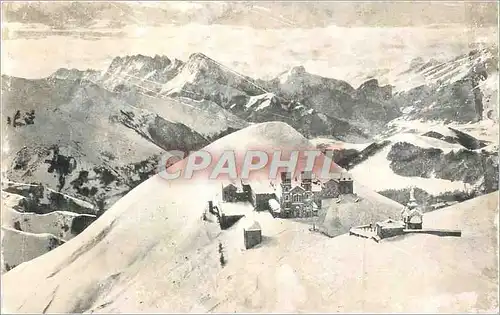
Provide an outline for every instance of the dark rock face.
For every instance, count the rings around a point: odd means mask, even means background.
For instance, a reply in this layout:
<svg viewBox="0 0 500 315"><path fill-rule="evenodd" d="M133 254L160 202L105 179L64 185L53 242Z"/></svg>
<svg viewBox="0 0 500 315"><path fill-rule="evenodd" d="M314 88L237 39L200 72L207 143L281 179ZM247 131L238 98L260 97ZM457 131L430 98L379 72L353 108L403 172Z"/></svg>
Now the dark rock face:
<svg viewBox="0 0 500 315"><path fill-rule="evenodd" d="M66 156L59 154L59 147L55 146L51 148L52 152L52 158L44 161L49 165L47 172L50 173L56 173L59 179L59 183L58 187L57 187L59 191L63 189L65 185L65 177L75 170L77 165L76 160L70 156Z"/></svg>
<svg viewBox="0 0 500 315"><path fill-rule="evenodd" d="M390 102L392 95L392 88L389 86L379 87L377 79L370 80L361 85L357 90L344 81L321 77L307 73L303 67L290 70L284 82L278 78L267 82L260 82L269 89L281 97L288 100L293 100L297 102L335 119L347 121L355 128L367 133L372 133L380 131L383 126L389 121L399 116L399 110Z"/></svg>
<svg viewBox="0 0 500 315"><path fill-rule="evenodd" d="M465 133L455 129L448 127L448 129L454 133L454 136L445 136L435 131L430 131L422 135L433 138L434 138L454 144L459 144L467 149L471 150L475 150L480 149L488 145L489 143L485 141L479 140Z"/></svg>
<svg viewBox="0 0 500 315"><path fill-rule="evenodd" d="M432 175L438 178L454 181L462 181L469 184L473 184L483 179L483 192L488 193L498 189L498 153L491 153L484 150L480 152L464 149L453 151L446 153L439 149L431 148L422 148L405 142L401 142L393 145L387 157L391 161L390 166L395 173L402 176L416 176L426 178L430 178Z"/></svg>
<svg viewBox="0 0 500 315"><path fill-rule="evenodd" d="M6 121L8 126L13 126L14 128L34 124L35 116L35 110L33 109L28 112L25 112L24 115L21 115L21 111L19 110L16 111L12 118L9 116L7 116L7 121Z"/></svg>
<svg viewBox="0 0 500 315"><path fill-rule="evenodd" d="M387 146L391 144L391 141L387 140L379 142L375 142L369 145L364 149L360 151L354 149L350 149L336 148L331 149L327 146L323 145L317 146L324 154L328 150L333 150L333 155L332 157L334 162L341 167L347 170L351 169L357 165L365 161L374 155Z"/></svg>
<svg viewBox="0 0 500 315"><path fill-rule="evenodd" d="M436 120L444 121L446 123L451 122L466 123L483 119L483 114L485 107L484 95L480 84L491 75L498 75L498 48L482 48L472 51L467 55L459 56L447 62L432 61L423 64L417 69L413 69L415 73L428 78L434 78L433 83L421 86L395 94L393 98L393 104L404 112L404 116L409 119ZM465 74L464 69L469 69Z"/></svg>
<svg viewBox="0 0 500 315"><path fill-rule="evenodd" d="M463 123L476 120L478 115L476 111L476 101L474 93L475 84L470 78L465 78L446 86L434 85L417 87L409 91L396 94L394 98L394 102L399 109L409 105L413 107L410 112L406 115L409 119L442 120L447 123L452 122L458 122Z"/></svg>
<svg viewBox="0 0 500 315"><path fill-rule="evenodd" d="M61 210L81 214L95 214L95 211L92 207L83 205L68 197L55 191L48 189L42 185L22 185L10 184L5 188L3 189L4 191L22 196L24 197L14 209L21 212L28 212L40 214L46 214L55 211Z"/></svg>
<svg viewBox="0 0 500 315"><path fill-rule="evenodd" d="M80 217L76 217L72 220L71 229L71 233L74 235L78 235L92 223L96 220L96 217L88 216L78 216Z"/></svg>
<svg viewBox="0 0 500 315"><path fill-rule="evenodd" d="M54 249L63 244L64 244L64 241L53 236L52 235L49 239L49 241L48 245L47 250L50 251Z"/></svg>

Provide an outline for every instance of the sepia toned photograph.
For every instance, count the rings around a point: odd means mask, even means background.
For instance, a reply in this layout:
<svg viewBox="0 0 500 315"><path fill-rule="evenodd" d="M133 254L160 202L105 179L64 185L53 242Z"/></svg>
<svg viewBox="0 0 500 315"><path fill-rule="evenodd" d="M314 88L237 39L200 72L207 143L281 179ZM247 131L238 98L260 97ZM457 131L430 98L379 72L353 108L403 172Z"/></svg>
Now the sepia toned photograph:
<svg viewBox="0 0 500 315"><path fill-rule="evenodd" d="M1 314L136 313L499 313L499 16L498 1L1 1Z"/></svg>

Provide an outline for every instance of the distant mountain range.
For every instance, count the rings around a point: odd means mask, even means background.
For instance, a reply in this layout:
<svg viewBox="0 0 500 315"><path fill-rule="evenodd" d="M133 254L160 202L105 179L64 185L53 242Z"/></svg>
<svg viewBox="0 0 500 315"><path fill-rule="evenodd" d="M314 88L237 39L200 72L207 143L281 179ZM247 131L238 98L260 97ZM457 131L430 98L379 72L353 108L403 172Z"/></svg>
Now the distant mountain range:
<svg viewBox="0 0 500 315"><path fill-rule="evenodd" d="M254 79L237 72L201 53L192 54L187 61L172 60L165 56L127 56L114 58L107 70L102 73L94 70L60 69L47 78L32 80L2 75L3 176L8 182L2 187L4 191L21 197L8 205L14 211L42 215L62 210L83 215L99 216L132 189L155 173L159 157L164 151L173 149L187 151L200 149L234 132L259 123L276 121L285 123L324 150L335 142L335 160L340 166L353 172L355 179L372 189L400 202L404 202L409 186L417 186L417 197L431 208L444 201L456 202L498 189L498 140L491 135L498 131L497 109L498 75L498 49L484 47L444 62L416 60L397 79L415 82L418 77L424 83L397 90L391 85L380 86L376 79L371 79L355 88L347 82L308 73L304 67L295 67L268 81Z"/></svg>
<svg viewBox="0 0 500 315"><path fill-rule="evenodd" d="M92 26L98 24L110 27L122 27L128 24L154 25L163 24L185 24L192 23L238 25L265 28L299 27L306 28L331 25L346 26L414 26L457 23L476 27L497 25L498 6L494 2L464 3L344 3L318 2L314 4L297 2L203 2L172 1L168 2L97 2L89 3L77 2L45 3L41 2L19 3L11 2L2 4L3 17L6 22L38 23L59 29Z"/></svg>

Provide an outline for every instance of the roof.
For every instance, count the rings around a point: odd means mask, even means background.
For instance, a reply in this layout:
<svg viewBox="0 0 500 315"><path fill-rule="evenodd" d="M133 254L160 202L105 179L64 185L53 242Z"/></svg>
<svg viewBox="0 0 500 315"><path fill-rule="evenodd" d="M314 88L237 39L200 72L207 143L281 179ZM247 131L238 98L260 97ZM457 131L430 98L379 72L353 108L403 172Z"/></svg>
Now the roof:
<svg viewBox="0 0 500 315"><path fill-rule="evenodd" d="M411 216L409 222L410 223L416 224L421 223L422 223L423 219L422 221L422 216Z"/></svg>
<svg viewBox="0 0 500 315"><path fill-rule="evenodd" d="M383 228L404 228L405 226L405 224L404 223L400 221L397 221L390 219L380 222L377 222L376 225L380 226Z"/></svg>
<svg viewBox="0 0 500 315"><path fill-rule="evenodd" d="M330 173L325 181L326 182L330 180L339 181L345 180L348 181L352 181L353 179L351 174L347 172L338 172L334 173Z"/></svg>
<svg viewBox="0 0 500 315"><path fill-rule="evenodd" d="M408 214L409 217L416 217L414 216L422 217L423 215L423 213L417 209L414 209L408 212Z"/></svg>
<svg viewBox="0 0 500 315"><path fill-rule="evenodd" d="M299 185L298 185L294 187L289 191L291 192L298 191L296 190L301 190L303 193L305 190L305 189Z"/></svg>
<svg viewBox="0 0 500 315"><path fill-rule="evenodd" d="M414 201L410 201L407 205L407 207L412 209L418 207L418 203L417 203Z"/></svg>
<svg viewBox="0 0 500 315"><path fill-rule="evenodd" d="M224 202L217 204L221 212L221 214L223 214L227 216L234 216L245 215L250 213L253 212L254 208L252 204L250 202L246 201L241 201L239 202Z"/></svg>
<svg viewBox="0 0 500 315"><path fill-rule="evenodd" d="M250 183L251 188L253 192L257 194L274 193L276 189L271 185L271 182L270 182L255 181Z"/></svg>
<svg viewBox="0 0 500 315"><path fill-rule="evenodd" d="M231 187L231 186L237 189L238 190L242 190L242 186L240 181L234 180L223 181L223 189L226 189L227 187Z"/></svg>
<svg viewBox="0 0 500 315"><path fill-rule="evenodd" d="M321 192L323 188L321 184L313 184L311 188L312 191L315 192Z"/></svg>
<svg viewBox="0 0 500 315"><path fill-rule="evenodd" d="M238 190L238 187L235 187L237 186L231 183L228 184L223 186L223 190L231 189Z"/></svg>
<svg viewBox="0 0 500 315"><path fill-rule="evenodd" d="M261 231L261 227L259 223L257 221L253 221L249 226L244 229L246 231Z"/></svg>
<svg viewBox="0 0 500 315"><path fill-rule="evenodd" d="M276 212L280 212L281 208L280 209L280 205L276 199L270 199L268 202L270 207L272 211Z"/></svg>

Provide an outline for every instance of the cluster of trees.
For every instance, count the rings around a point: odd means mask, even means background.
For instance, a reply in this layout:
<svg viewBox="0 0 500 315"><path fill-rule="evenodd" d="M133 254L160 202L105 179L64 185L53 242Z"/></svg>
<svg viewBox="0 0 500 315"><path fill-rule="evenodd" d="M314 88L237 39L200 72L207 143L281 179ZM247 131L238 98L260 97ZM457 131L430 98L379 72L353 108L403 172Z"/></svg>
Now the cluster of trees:
<svg viewBox="0 0 500 315"><path fill-rule="evenodd" d="M21 113L18 109L12 119L9 115L7 118L7 124L16 127L34 124L35 114L35 110L31 110L30 112L25 112L24 117L21 117Z"/></svg>

